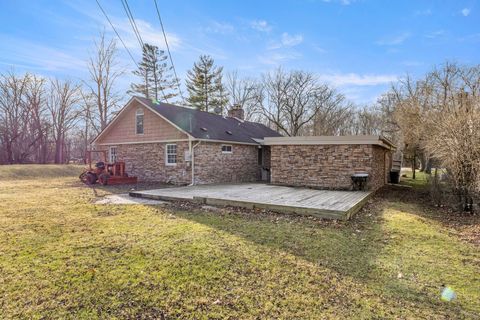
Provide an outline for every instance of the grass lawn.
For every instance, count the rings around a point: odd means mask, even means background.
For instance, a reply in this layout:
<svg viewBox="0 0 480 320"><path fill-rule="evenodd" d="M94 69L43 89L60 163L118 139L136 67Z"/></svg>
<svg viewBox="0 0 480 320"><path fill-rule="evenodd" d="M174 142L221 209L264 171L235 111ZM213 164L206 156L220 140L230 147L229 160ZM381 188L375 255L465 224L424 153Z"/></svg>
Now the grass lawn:
<svg viewBox="0 0 480 320"><path fill-rule="evenodd" d="M475 237L480 222L478 217L448 217L442 212L423 204L419 188L395 188L381 192L350 222L328 222L306 217L235 210L207 211L189 206L113 205L94 205L95 198L120 190L106 187L91 189L78 182L79 167L31 166L2 166L0 170L0 318L70 318L75 319L116 318L259 319L268 318L299 319L316 318L351 319L478 319L480 312L480 246ZM457 300L445 302L439 298L442 284L450 285L457 294Z"/></svg>

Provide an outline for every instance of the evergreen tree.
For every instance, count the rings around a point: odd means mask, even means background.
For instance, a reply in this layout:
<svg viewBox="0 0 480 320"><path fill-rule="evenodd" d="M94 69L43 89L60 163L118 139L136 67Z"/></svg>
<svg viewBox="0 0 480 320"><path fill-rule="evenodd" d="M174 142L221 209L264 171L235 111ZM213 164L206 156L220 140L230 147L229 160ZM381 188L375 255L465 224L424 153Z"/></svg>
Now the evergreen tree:
<svg viewBox="0 0 480 320"><path fill-rule="evenodd" d="M206 55L201 55L199 61L194 64L193 69L188 71L186 84L189 94L187 101L191 105L202 111L213 112L217 107L221 109L220 113L223 113L223 110L228 101L226 94L226 91L222 82L222 75L223 67L218 67L214 65L214 59Z"/></svg>
<svg viewBox="0 0 480 320"><path fill-rule="evenodd" d="M164 101L178 96L178 89L176 80L172 74L173 67L167 65L167 56L163 50L159 50L157 46L152 45L145 43L143 47L142 61L139 64L139 69L134 71L132 73L140 78L142 82L137 84L132 82L130 93L136 93L148 98L154 99L160 101Z"/></svg>

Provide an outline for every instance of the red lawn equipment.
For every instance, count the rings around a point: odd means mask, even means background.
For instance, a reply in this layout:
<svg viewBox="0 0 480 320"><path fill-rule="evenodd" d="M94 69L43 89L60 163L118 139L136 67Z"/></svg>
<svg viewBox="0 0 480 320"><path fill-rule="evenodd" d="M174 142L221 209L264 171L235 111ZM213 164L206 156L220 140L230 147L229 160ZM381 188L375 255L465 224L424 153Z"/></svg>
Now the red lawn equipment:
<svg viewBox="0 0 480 320"><path fill-rule="evenodd" d="M110 185L133 184L137 184L137 177L130 177L125 170L125 162L121 161L116 161L112 163L107 163L107 151L87 151L86 156L88 163L88 167L79 177L81 181L87 184L92 185L98 182L103 185ZM97 155L94 168L92 166L92 154Z"/></svg>

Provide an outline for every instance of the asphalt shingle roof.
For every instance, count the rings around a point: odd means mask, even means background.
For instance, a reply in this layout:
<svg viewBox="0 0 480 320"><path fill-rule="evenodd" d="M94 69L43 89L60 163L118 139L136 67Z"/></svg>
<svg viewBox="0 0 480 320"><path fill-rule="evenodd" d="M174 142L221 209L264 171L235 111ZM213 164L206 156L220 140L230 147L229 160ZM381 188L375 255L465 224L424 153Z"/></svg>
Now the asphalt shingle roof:
<svg viewBox="0 0 480 320"><path fill-rule="evenodd" d="M149 99L141 97L135 97L139 100L188 133L198 139L203 139L218 140L245 143L257 143L252 139L262 139L265 137L278 137L282 136L277 132L260 123L245 121L239 121L237 118L225 117L211 113L165 103L154 103Z"/></svg>

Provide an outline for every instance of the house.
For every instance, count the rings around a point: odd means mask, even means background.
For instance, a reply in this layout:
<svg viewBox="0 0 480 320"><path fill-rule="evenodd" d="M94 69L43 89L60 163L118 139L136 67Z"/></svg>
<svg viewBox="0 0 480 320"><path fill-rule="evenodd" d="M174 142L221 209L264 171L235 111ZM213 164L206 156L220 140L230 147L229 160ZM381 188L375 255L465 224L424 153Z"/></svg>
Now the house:
<svg viewBox="0 0 480 320"><path fill-rule="evenodd" d="M369 174L367 188L371 190L378 189L387 183L392 164L392 152L396 148L389 140L378 136L360 135L358 136L319 136L297 137L266 137L263 143L270 148L271 160L271 183L280 185L305 186L326 189L349 190L352 186L351 176L356 173L365 173Z"/></svg>
<svg viewBox="0 0 480 320"><path fill-rule="evenodd" d="M127 171L142 180L159 181L176 184L202 184L228 182L250 182L260 180L262 171L268 170L265 155L266 149L258 141L268 137L281 137L277 132L261 124L243 120L243 110L239 108L230 109L228 117L164 103L153 103L151 100L139 97L133 97L110 123L92 142L96 150L107 150L111 162L117 159L126 161Z"/></svg>
<svg viewBox="0 0 480 320"><path fill-rule="evenodd" d="M226 117L210 113L164 103L155 103L148 99L134 96L101 133L92 142L94 149L108 151L109 161L121 160L126 162L128 172L145 181L160 181L179 185L192 184L226 183L264 181L280 185L303 186L327 189L352 189L351 174L362 172L370 174L367 187L373 191L386 184L391 165L391 151L395 148L389 141L379 136L305 137L285 137L262 124L243 120L243 109L236 107L231 109Z"/></svg>

